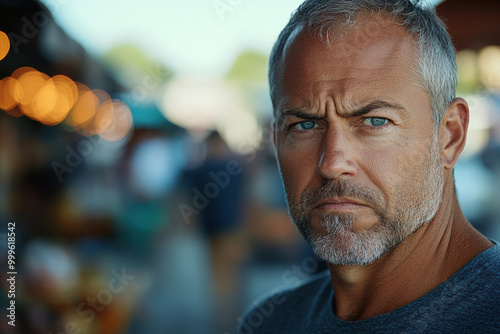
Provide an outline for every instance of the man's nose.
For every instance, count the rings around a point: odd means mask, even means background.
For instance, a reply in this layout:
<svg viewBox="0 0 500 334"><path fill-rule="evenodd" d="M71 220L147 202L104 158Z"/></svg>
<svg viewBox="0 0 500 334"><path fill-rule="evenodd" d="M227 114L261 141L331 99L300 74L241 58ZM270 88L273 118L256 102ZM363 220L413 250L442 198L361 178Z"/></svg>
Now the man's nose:
<svg viewBox="0 0 500 334"><path fill-rule="evenodd" d="M334 129L329 128L326 132L323 140L321 156L318 166L318 172L323 178L330 179L336 179L342 176L354 176L357 172L357 167L353 160L354 154L353 143L353 139L348 130Z"/></svg>

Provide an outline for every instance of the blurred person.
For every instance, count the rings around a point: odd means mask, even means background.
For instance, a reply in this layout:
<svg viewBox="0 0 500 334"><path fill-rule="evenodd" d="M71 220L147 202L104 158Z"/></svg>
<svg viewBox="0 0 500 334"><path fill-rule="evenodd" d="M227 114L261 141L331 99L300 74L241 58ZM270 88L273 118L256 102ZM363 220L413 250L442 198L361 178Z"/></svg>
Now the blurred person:
<svg viewBox="0 0 500 334"><path fill-rule="evenodd" d="M252 181L251 187L252 199L248 228L245 232L250 234L253 243L252 256L252 261L258 264L263 265L275 266L281 263L291 264L303 259L306 252L311 249L303 240L290 223L290 219L286 210L286 202L284 196L284 191L281 185L281 179L279 172L276 168L276 162L272 147L266 145L265 149L260 150L256 153L256 157L251 177Z"/></svg>
<svg viewBox="0 0 500 334"><path fill-rule="evenodd" d="M470 110L463 99L455 97L456 77L455 50L445 27L432 10L422 7L418 1L402 0L307 0L300 6L278 38L270 58L269 78L275 117L274 130L275 149L292 220L319 257L327 261L329 270L290 289L277 292L255 304L240 322L238 333L491 333L500 331L500 245L477 232L462 214L455 191L453 169L465 143Z"/></svg>
<svg viewBox="0 0 500 334"><path fill-rule="evenodd" d="M154 334L165 333L210 333L211 318L209 313L212 309L210 291L211 285L208 253L205 247L205 241L199 234L194 224L183 224L178 207L178 199L183 197L185 182L179 178L191 151L187 146L189 142L183 132L145 129L136 130L125 157L126 210L122 210L123 214L119 227L121 240L134 241L136 243L127 242L129 253L128 257L140 262L145 279L139 299L134 305L134 310L126 332L131 334L142 333ZM134 245L138 247L130 251Z"/></svg>
<svg viewBox="0 0 500 334"><path fill-rule="evenodd" d="M241 228L244 217L244 209L245 199L243 186L245 177L244 167L240 158L231 152L230 148L220 134L216 131L212 131L206 139L206 158L201 165L188 173L195 198L193 204L198 200L198 208L196 217L203 235L207 238L210 256L215 303L215 313L214 326L221 329L233 322L237 314L234 314L236 302L240 299L236 296L238 280L238 269L243 260L245 249L244 243L241 238Z"/></svg>

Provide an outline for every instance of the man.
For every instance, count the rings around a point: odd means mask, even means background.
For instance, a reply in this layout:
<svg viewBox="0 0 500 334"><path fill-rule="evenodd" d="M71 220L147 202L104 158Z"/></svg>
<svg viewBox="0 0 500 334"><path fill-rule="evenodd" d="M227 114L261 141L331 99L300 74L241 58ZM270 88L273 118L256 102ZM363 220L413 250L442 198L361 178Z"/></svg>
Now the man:
<svg viewBox="0 0 500 334"><path fill-rule="evenodd" d="M279 37L271 55L269 76L275 116L274 137L277 157L286 192L290 215L294 223L319 257L327 261L329 271L306 281L298 287L278 293L256 304L240 323L238 333L500 333L500 245L487 239L472 227L461 212L454 187L453 168L465 144L469 115L468 105L463 99L455 98L456 72L454 49L446 30L433 11L408 0L307 0L299 7Z"/></svg>

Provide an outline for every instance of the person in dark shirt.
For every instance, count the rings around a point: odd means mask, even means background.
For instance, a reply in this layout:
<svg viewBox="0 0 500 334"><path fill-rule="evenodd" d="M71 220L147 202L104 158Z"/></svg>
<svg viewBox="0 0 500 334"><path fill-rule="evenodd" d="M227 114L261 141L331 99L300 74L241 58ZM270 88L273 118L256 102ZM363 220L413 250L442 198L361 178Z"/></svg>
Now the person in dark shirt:
<svg viewBox="0 0 500 334"><path fill-rule="evenodd" d="M469 109L466 101L455 96L456 80L455 50L445 27L432 10L410 0L307 0L295 12L277 40L270 58L269 80L274 111L274 137L276 154L286 192L289 211L292 221L320 258L327 261L329 271L292 289L276 293L256 304L240 322L238 333L425 333L500 332L500 246L475 230L462 214L455 191L453 169L464 147L469 119Z"/></svg>

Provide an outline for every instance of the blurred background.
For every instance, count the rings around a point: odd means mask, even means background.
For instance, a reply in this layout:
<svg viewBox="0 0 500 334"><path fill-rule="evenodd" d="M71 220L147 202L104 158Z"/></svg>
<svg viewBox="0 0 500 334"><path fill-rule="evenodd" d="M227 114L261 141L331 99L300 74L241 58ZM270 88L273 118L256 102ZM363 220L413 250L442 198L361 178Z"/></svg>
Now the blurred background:
<svg viewBox="0 0 500 334"><path fill-rule="evenodd" d="M266 76L268 55L277 36L301 0L194 0L190 1L152 0L133 1L61 0L0 0L0 265L1 333L133 333L232 333L245 309L268 290L296 283L326 268L315 258L288 219L281 182L274 158L269 126L272 115ZM472 112L467 146L456 168L457 189L464 212L474 226L489 237L500 241L500 24L496 17L500 4L496 1L451 0L430 2L445 19L458 50L459 82L458 95L467 98ZM16 222L16 328L7 325L7 242L8 222Z"/></svg>

